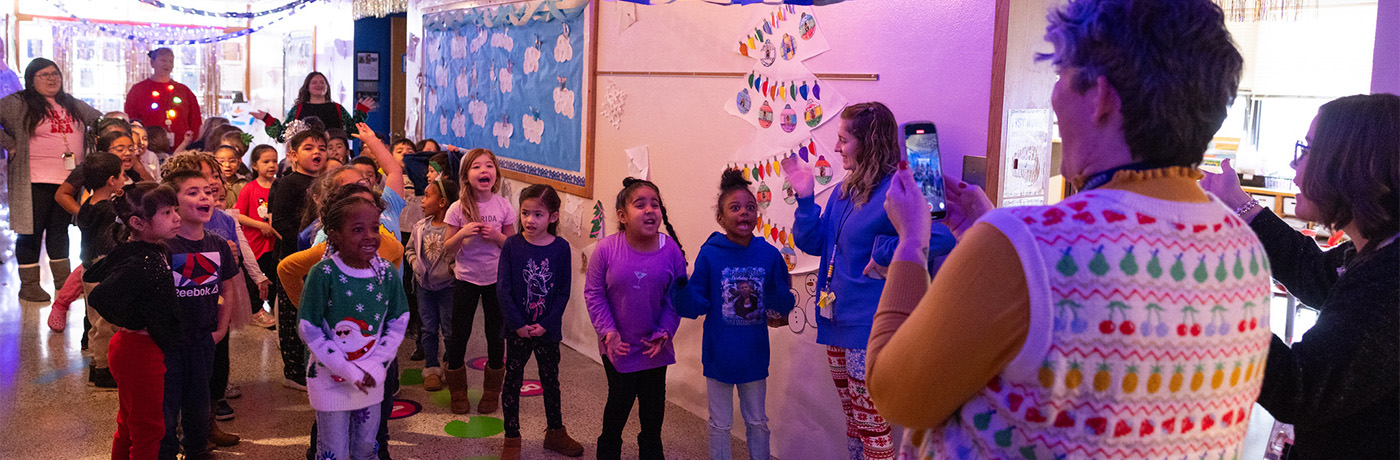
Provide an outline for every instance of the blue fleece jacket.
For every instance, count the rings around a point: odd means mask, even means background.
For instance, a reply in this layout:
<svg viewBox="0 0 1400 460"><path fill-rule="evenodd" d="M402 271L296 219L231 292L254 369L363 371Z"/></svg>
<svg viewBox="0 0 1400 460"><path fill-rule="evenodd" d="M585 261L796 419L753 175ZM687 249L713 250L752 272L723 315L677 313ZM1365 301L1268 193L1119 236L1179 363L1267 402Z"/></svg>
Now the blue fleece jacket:
<svg viewBox="0 0 1400 460"><path fill-rule="evenodd" d="M817 284L818 296L829 285L836 297L833 312L824 312L818 307L817 323L818 327L817 343L851 349L866 349L871 327L885 281L864 276L865 267L873 260L878 265L889 266L899 237L884 210L884 200L893 176L887 175L878 184L865 205L857 206L849 199L843 198L839 183L831 193L824 211L811 196L798 198L798 208L795 214L794 237L797 248L805 253L821 257ZM949 253L956 241L945 225L934 224L930 237L929 260ZM833 276L828 279L828 269L834 264Z"/></svg>
<svg viewBox="0 0 1400 460"><path fill-rule="evenodd" d="M674 283L670 294L678 315L693 319L705 314L702 355L703 373L706 377L730 384L742 384L767 378L770 353L767 328L767 317L769 310L786 316L795 304L786 263L777 249L763 239L754 237L746 247L731 241L723 233L714 232L698 253L694 271L685 283Z"/></svg>

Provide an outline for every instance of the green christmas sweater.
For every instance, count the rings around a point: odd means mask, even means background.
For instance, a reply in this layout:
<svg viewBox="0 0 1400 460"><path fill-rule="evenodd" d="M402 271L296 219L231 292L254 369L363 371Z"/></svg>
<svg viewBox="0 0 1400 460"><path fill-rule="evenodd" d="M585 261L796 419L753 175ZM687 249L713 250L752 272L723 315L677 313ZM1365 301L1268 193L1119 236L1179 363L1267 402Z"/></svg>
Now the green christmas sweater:
<svg viewBox="0 0 1400 460"><path fill-rule="evenodd" d="M386 368L394 358L405 333L409 319L406 295L400 279L390 263L382 258L375 258L368 269L350 268L335 254L313 266L306 278L299 311L299 334L310 350L307 374L307 389L312 409L319 411L340 411L360 409L383 402ZM372 378L374 386L363 391L354 384L358 381L366 381L366 375Z"/></svg>

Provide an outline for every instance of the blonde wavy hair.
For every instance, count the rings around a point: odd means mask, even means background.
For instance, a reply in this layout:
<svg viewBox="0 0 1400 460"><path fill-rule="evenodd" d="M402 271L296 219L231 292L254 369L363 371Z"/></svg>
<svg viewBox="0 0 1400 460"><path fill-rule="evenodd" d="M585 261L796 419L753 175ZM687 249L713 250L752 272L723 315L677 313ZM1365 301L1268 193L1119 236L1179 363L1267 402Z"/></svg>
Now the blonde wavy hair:
<svg viewBox="0 0 1400 460"><path fill-rule="evenodd" d="M460 187L460 195L461 209L467 222L480 222L480 212L475 194L475 188L471 184L467 176L475 159L481 156L488 157L496 169L496 178L491 189L491 193L499 193L502 178L499 161L491 150L480 148L474 148L467 152L460 163L458 176Z"/></svg>
<svg viewBox="0 0 1400 460"><path fill-rule="evenodd" d="M874 190L885 177L896 170L901 159L901 151L899 147L899 128L892 111L880 102L866 102L848 106L840 114L845 132L854 137L858 147L856 151L849 155L855 164L843 183L841 189L841 197L850 200L858 207L868 203Z"/></svg>

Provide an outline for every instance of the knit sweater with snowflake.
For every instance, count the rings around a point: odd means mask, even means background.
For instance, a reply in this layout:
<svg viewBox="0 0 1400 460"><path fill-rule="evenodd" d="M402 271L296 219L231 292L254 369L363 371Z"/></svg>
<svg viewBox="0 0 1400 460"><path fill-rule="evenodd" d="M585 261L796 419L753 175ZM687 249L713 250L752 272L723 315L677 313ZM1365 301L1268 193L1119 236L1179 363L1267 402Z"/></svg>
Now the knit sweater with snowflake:
<svg viewBox="0 0 1400 460"><path fill-rule="evenodd" d="M318 411L342 411L359 409L381 403L387 367L394 358L405 333L409 317L406 295L399 277L389 262L377 257L371 262L371 268L360 269L347 266L337 254L314 265L306 278L298 313L300 335L310 351L307 373L307 390L312 408ZM362 390L355 385L357 381L373 382L373 387Z"/></svg>

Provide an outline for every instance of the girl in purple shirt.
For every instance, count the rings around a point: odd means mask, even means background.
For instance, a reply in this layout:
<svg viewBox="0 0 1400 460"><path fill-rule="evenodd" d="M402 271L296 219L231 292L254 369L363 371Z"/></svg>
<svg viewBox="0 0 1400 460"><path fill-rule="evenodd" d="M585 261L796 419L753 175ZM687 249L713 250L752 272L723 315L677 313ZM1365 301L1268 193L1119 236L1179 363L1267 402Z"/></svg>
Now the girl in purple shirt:
<svg viewBox="0 0 1400 460"><path fill-rule="evenodd" d="M675 362L672 340L681 320L666 294L671 282L686 275L684 254L669 222L657 186L649 181L626 178L616 201L620 232L607 237L598 243L587 270L585 297L588 311L598 336L609 388L597 456L600 460L620 458L623 431L635 400L639 402L640 433L638 437L639 457L643 460L664 458L661 441L661 430L665 405L666 366ZM664 223L666 234L658 232Z"/></svg>

